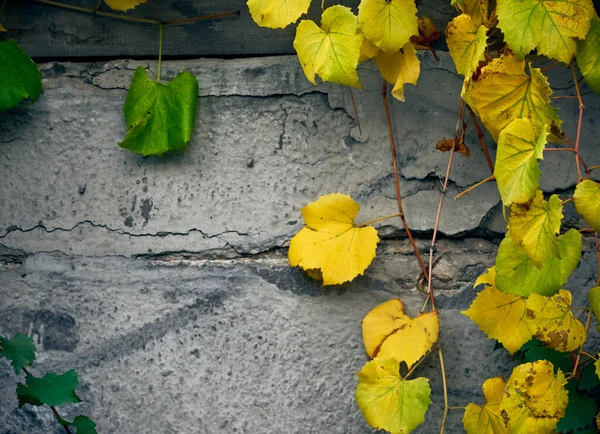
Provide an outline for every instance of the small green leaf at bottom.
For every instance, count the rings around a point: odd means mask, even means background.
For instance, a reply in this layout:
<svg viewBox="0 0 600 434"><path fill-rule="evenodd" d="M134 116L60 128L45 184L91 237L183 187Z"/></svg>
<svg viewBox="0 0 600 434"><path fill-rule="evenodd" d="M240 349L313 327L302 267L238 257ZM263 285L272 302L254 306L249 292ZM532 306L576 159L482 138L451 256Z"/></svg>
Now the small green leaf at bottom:
<svg viewBox="0 0 600 434"><path fill-rule="evenodd" d="M11 363L16 374L23 368L32 365L35 360L35 353L36 349L33 340L25 334L19 334L14 336L12 340L0 336L0 356L5 356Z"/></svg>
<svg viewBox="0 0 600 434"><path fill-rule="evenodd" d="M23 100L29 98L34 101L38 98L42 90L42 76L37 66L14 40L8 40L0 43L0 113L18 105Z"/></svg>
<svg viewBox="0 0 600 434"><path fill-rule="evenodd" d="M565 415L558 423L557 427L560 433L564 433L577 431L593 425L596 413L596 404L593 398L577 390L577 380L573 379L567 383L566 388L568 392L568 405L565 411Z"/></svg>
<svg viewBox="0 0 600 434"><path fill-rule="evenodd" d="M30 374L26 374L26 383L17 383L17 395L19 403L19 408L26 404L39 406L45 404L51 406L57 406L69 403L76 403L82 401L74 391L78 386L78 374L75 370L70 370L60 376L55 373L49 373L41 378L36 377Z"/></svg>
<svg viewBox="0 0 600 434"><path fill-rule="evenodd" d="M75 419L70 425L77 429L76 434L97 434L96 428L96 424L86 416L79 415Z"/></svg>

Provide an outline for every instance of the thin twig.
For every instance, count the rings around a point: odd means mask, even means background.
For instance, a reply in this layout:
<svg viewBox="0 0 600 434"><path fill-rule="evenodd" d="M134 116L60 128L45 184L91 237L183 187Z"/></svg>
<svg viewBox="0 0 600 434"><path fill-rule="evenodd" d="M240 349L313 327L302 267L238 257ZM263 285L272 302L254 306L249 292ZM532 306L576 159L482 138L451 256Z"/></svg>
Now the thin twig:
<svg viewBox="0 0 600 434"><path fill-rule="evenodd" d="M584 344L582 343L579 350L574 366L574 368L572 374L566 379L568 380L574 377L575 376L580 377L580 375L578 371L578 367ZM589 328L589 326L591 318L591 312L592 314L591 308L588 312L588 314L585 326L585 329L586 335Z"/></svg>
<svg viewBox="0 0 600 434"><path fill-rule="evenodd" d="M549 70L555 67L561 63L559 62L555 62L541 69L540 72L544 73Z"/></svg>
<svg viewBox="0 0 600 434"><path fill-rule="evenodd" d="M584 160L579 153L579 152L574 152L577 157L581 163L581 164L584 168L585 172L589 174L589 171L588 166ZM575 146L567 134L563 131L562 134L563 139L565 140L569 147L573 149L575 151Z"/></svg>
<svg viewBox="0 0 600 434"><path fill-rule="evenodd" d="M597 253L598 271L597 282L596 286L600 286L600 243L599 236L597 231L594 231L594 235L596 246Z"/></svg>
<svg viewBox="0 0 600 434"><path fill-rule="evenodd" d="M455 196L454 199L456 200L472 191L482 185L490 181L495 180L494 174L484 179L469 187L460 193Z"/></svg>
<svg viewBox="0 0 600 434"><path fill-rule="evenodd" d="M561 205L564 205L565 204L573 201L573 197L571 197L566 199L562 201L561 200Z"/></svg>
<svg viewBox="0 0 600 434"><path fill-rule="evenodd" d="M581 134L582 120L584 107L579 87L577 76L573 62L571 62L571 68L577 96L578 97L579 109L578 124L575 143L575 151L579 154L579 147ZM582 181L581 170L579 160L576 155L576 163L578 174L578 182Z"/></svg>
<svg viewBox="0 0 600 434"><path fill-rule="evenodd" d="M568 96L552 96L549 98L554 99L575 99L578 97L575 95L570 95Z"/></svg>
<svg viewBox="0 0 600 434"><path fill-rule="evenodd" d="M594 165L596 166L592 166L588 168L587 169L586 171L588 172L588 173L594 170L600 169L600 165Z"/></svg>
<svg viewBox="0 0 600 434"><path fill-rule="evenodd" d="M351 99L352 105L356 119L358 128L361 135L362 137L362 130L361 128L360 119L354 97L353 92L351 87L348 87Z"/></svg>
<svg viewBox="0 0 600 434"><path fill-rule="evenodd" d="M420 360L416 362L416 364L412 366L406 375L402 377L403 380L407 379L416 369L427 357L429 354L429 352L427 352Z"/></svg>
<svg viewBox="0 0 600 434"><path fill-rule="evenodd" d="M597 360L599 359L595 356L588 353L584 351L581 351L581 354L586 356L590 358L592 360Z"/></svg>
<svg viewBox="0 0 600 434"><path fill-rule="evenodd" d="M444 405L444 409L441 426L440 434L444 434L445 425L447 418L449 407L448 395L447 390L447 382L444 363L443 359L443 355L441 345L438 349L439 356L442 376L443 385Z"/></svg>
<svg viewBox="0 0 600 434"><path fill-rule="evenodd" d="M157 78L157 82L160 83L161 77L162 54L163 38L163 27L162 23L159 23L158 28L159 26L159 52L158 59Z"/></svg>
<svg viewBox="0 0 600 434"><path fill-rule="evenodd" d="M231 17L238 16L242 15L239 10L237 11L229 12L218 14L207 15L188 18L173 20L168 20L162 21L162 25L180 25L194 23L202 21L211 20L216 20Z"/></svg>
<svg viewBox="0 0 600 434"><path fill-rule="evenodd" d="M398 214L395 214L391 215L382 217L372 220L359 224L356 225L356 227L362 227L373 224L374 223L382 221L396 217L400 217L402 215Z"/></svg>
<svg viewBox="0 0 600 434"><path fill-rule="evenodd" d="M479 140L483 151L492 174L494 173L494 165L486 145L483 132L481 127L477 119L477 117L471 108L467 106L469 112L474 122Z"/></svg>

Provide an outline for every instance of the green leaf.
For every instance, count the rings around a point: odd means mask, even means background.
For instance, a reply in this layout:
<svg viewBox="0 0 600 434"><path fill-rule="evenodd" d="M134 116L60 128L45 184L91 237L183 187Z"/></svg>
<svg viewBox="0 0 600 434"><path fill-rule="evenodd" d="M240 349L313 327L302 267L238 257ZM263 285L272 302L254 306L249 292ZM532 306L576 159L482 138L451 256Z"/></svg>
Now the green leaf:
<svg viewBox="0 0 600 434"><path fill-rule="evenodd" d="M566 388L568 392L569 401L563 418L559 420L557 427L560 432L565 432L576 431L592 425L595 419L596 411L596 403L591 397L578 391L577 388L577 380L572 379L567 382Z"/></svg>
<svg viewBox="0 0 600 434"><path fill-rule="evenodd" d="M97 434L96 428L96 424L86 416L79 415L75 419L70 425L76 428L76 434Z"/></svg>
<svg viewBox="0 0 600 434"><path fill-rule="evenodd" d="M587 363L581 371L581 375L578 386L578 389L584 391L590 391L599 386L600 386L600 379L596 373L596 366L592 363Z"/></svg>
<svg viewBox="0 0 600 434"><path fill-rule="evenodd" d="M576 187L573 198L577 212L584 217L588 224L596 231L600 231L600 184L588 179L586 179L579 183Z"/></svg>
<svg viewBox="0 0 600 434"><path fill-rule="evenodd" d="M35 360L36 350L33 340L25 334L19 334L14 336L12 340L0 336L0 356L6 357L11 363L15 372L18 373L23 368L32 365Z"/></svg>
<svg viewBox="0 0 600 434"><path fill-rule="evenodd" d="M39 406L44 404L57 406L69 403L76 403L81 401L75 391L79 384L77 371L70 370L60 376L55 373L49 373L41 378L36 377L30 374L26 374L26 384L18 383L17 388L17 394L19 402L19 407L28 404Z"/></svg>
<svg viewBox="0 0 600 434"><path fill-rule="evenodd" d="M600 322L600 286L597 286L590 289L588 293L588 297L592 311L593 311L596 318L596 320Z"/></svg>
<svg viewBox="0 0 600 434"><path fill-rule="evenodd" d="M547 347L545 343L537 339L533 338L522 346L518 353L522 362L533 362L539 360L546 360L552 363L556 374L559 369L565 372L571 372L573 369L573 362L569 353L561 352L555 350Z"/></svg>
<svg viewBox="0 0 600 434"><path fill-rule="evenodd" d="M29 98L33 101L37 100L42 90L42 76L37 66L26 54L15 41L9 40L0 43L0 113L18 105L24 99Z"/></svg>
<svg viewBox="0 0 600 434"><path fill-rule="evenodd" d="M596 17L591 22L591 28L585 38L577 41L577 53L576 57L579 68L587 83L596 93L600 93L600 19Z"/></svg>
<svg viewBox="0 0 600 434"><path fill-rule="evenodd" d="M146 71L139 66L133 77L124 108L125 117L129 130L120 146L135 153L143 155L159 155L172 150L185 150L194 128L197 104L198 84L195 76L187 72L180 73L168 84L154 82L148 78Z"/></svg>
<svg viewBox="0 0 600 434"><path fill-rule="evenodd" d="M543 159L543 152L546 141L547 131L545 126L541 129L535 125L528 119L515 119L500 132L494 174L498 185L498 189L504 205L509 206L514 203L525 203L530 201L535 195L539 185L539 179L541 173L537 159Z"/></svg>
<svg viewBox="0 0 600 434"><path fill-rule="evenodd" d="M570 275L576 268L581 258L582 246L582 236L576 229L570 229L568 232L558 238L561 259L552 256L540 270L534 265L524 249L513 243L509 233L500 244L496 261L496 286L500 291L510 294L526 296L532 293L549 296L556 294L561 287L567 282Z"/></svg>

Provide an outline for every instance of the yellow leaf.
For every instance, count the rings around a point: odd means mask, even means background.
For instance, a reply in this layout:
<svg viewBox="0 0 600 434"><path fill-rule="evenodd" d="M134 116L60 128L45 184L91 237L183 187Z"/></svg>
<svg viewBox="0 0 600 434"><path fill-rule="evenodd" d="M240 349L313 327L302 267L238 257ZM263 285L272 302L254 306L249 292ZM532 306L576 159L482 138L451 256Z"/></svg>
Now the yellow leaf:
<svg viewBox="0 0 600 434"><path fill-rule="evenodd" d="M422 377L411 380L403 379L399 373L399 362L392 357L383 357L367 362L357 374L359 380L355 396L357 404L361 410L365 419L369 425L378 429L384 429L393 433L408 433L413 430L424 421L424 416L431 401L430 396L431 390L427 379Z"/></svg>
<svg viewBox="0 0 600 434"><path fill-rule="evenodd" d="M478 325L481 330L487 334L489 339L496 339L512 354L516 351L532 337L532 334L525 319L526 310L525 305L525 298L503 293L498 290L493 286L486 286L472 303L468 310L461 312Z"/></svg>
<svg viewBox="0 0 600 434"><path fill-rule="evenodd" d="M573 197L574 202L578 213L583 216L589 225L596 231L600 231L600 184L588 179L586 179L577 185Z"/></svg>
<svg viewBox="0 0 600 434"><path fill-rule="evenodd" d="M474 284L474 288L481 284L488 286L495 286L496 272L496 266L493 266L488 269L485 273L479 276L476 280Z"/></svg>
<svg viewBox="0 0 600 434"><path fill-rule="evenodd" d="M420 63L416 54L416 50L410 41L398 52L391 54L383 52L378 55L375 60L382 76L388 82L394 84L392 95L397 99L404 102L404 84L408 83L416 85L420 72Z"/></svg>
<svg viewBox="0 0 600 434"><path fill-rule="evenodd" d="M596 375L600 378L600 352L597 356L597 360L594 362L595 370ZM600 430L600 427L599 428Z"/></svg>
<svg viewBox="0 0 600 434"><path fill-rule="evenodd" d="M508 225L512 241L517 245L521 245L532 261L538 268L542 268L543 264L552 257L561 258L558 235L563 216L560 198L556 195L552 195L547 203L543 198L543 194L539 189L532 202L526 205L512 204Z"/></svg>
<svg viewBox="0 0 600 434"><path fill-rule="evenodd" d="M7 31L0 22L0 32L7 32Z"/></svg>
<svg viewBox="0 0 600 434"><path fill-rule="evenodd" d="M541 129L526 119L515 119L502 130L499 135L494 174L503 203L508 206L514 203L525 203L530 201L534 196L538 188L541 173L537 159L543 159L543 152L546 142L547 133L545 124Z"/></svg>
<svg viewBox="0 0 600 434"><path fill-rule="evenodd" d="M518 59L513 55L503 55L481 69L481 76L475 81L466 81L463 90L465 100L480 116L485 125L496 140L501 130L505 128L509 123L518 118L527 118L540 129L549 124L549 141L560 141L560 126L562 122L558 117L556 109L550 106L550 97L552 91L545 76L541 73L540 69L529 66L531 77L524 73L525 62Z"/></svg>
<svg viewBox="0 0 600 434"><path fill-rule="evenodd" d="M105 0L105 2L111 9L119 11L126 11L132 9L141 4L149 2L147 0Z"/></svg>
<svg viewBox="0 0 600 434"><path fill-rule="evenodd" d="M461 12L465 14L470 16L473 22L476 26L485 25L489 27L489 4L488 0L452 0L451 5L457 8Z"/></svg>
<svg viewBox="0 0 600 434"><path fill-rule="evenodd" d="M322 80L361 88L356 69L358 64L363 36L357 33L357 19L350 9L339 5L335 5L325 10L322 15L321 28L309 20L302 20L297 28L293 45L298 55L299 60L307 78L311 83L316 84L315 75L319 76Z"/></svg>
<svg viewBox="0 0 600 434"><path fill-rule="evenodd" d="M402 301L398 299L392 299L376 307L366 315L362 322L363 341L367 353L371 358L392 356L400 362L405 361L409 368L426 354L438 340L439 326L438 312L434 311L420 314L413 319L405 314Z"/></svg>
<svg viewBox="0 0 600 434"><path fill-rule="evenodd" d="M368 39L364 38L361 46L360 51L359 63L361 63L372 58L376 57L380 52L379 48L375 45Z"/></svg>
<svg viewBox="0 0 600 434"><path fill-rule="evenodd" d="M376 247L379 240L376 230L372 227L357 227L354 223L354 217L358 214L360 207L350 196L337 193L333 193L319 198L316 202L310 203L301 210L306 225L291 241L289 251L289 261L292 266L299 266L305 270L314 269L321 269L324 285L340 284L352 280L369 266L376 253Z"/></svg>
<svg viewBox="0 0 600 434"><path fill-rule="evenodd" d="M563 417L568 401L568 394L565 388L566 380L560 369L554 376L554 366L546 360L540 360L534 362L522 364L514 368L505 388L503 397L499 406L503 418L508 427L511 434L549 434L555 432L558 421Z"/></svg>
<svg viewBox="0 0 600 434"><path fill-rule="evenodd" d="M486 401L484 405L480 406L470 403L467 406L462 421L467 434L508 434L508 430L504 422L500 413L499 406L506 383L502 377L495 377L486 380L482 387Z"/></svg>
<svg viewBox="0 0 600 434"><path fill-rule="evenodd" d="M534 293L529 296L526 302L527 314L527 320L530 330L538 340L545 342L547 346L558 351L565 352L570 352L580 347L584 342L586 338L586 333L584 325L576 318L570 310L572 299L571 293L566 290L560 290L558 294L550 297L542 296Z"/></svg>
<svg viewBox="0 0 600 434"><path fill-rule="evenodd" d="M248 0L247 5L254 21L261 27L276 28L284 28L298 20L302 14L306 14L312 0Z"/></svg>
<svg viewBox="0 0 600 434"><path fill-rule="evenodd" d="M487 45L487 37L486 33L488 29L484 26L476 26L468 15L463 14L451 20L446 29L446 38L450 54L455 64L458 73L465 76L469 75L477 69L479 62L485 59L484 55Z"/></svg>
<svg viewBox="0 0 600 434"><path fill-rule="evenodd" d="M362 0L359 5L358 19L360 28L366 37L382 50L388 53L394 53L401 49L410 39L414 35L418 35L418 21L416 16L417 10L414 0Z"/></svg>
<svg viewBox="0 0 600 434"><path fill-rule="evenodd" d="M590 28L590 20L595 15L592 0L497 0L498 25L503 32L505 40L513 52L522 58L537 47L537 52L568 64L577 50L575 38L584 39Z"/></svg>
<svg viewBox="0 0 600 434"><path fill-rule="evenodd" d="M411 41L415 46L422 45L425 47L430 47L432 43L440 39L441 38L441 34L431 19L425 16L423 16L418 18L418 26L419 34L411 36Z"/></svg>

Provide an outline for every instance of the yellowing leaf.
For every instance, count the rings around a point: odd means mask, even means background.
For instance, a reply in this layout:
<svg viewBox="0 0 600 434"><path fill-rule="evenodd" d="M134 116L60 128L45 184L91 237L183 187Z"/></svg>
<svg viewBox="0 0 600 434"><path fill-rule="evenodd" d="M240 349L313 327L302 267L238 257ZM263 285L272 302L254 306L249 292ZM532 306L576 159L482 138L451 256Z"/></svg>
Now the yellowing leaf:
<svg viewBox="0 0 600 434"><path fill-rule="evenodd" d="M441 38L441 34L437 28L432 20L427 17L423 16L418 18L418 35L412 35L410 41L419 49L431 49L431 44Z"/></svg>
<svg viewBox="0 0 600 434"><path fill-rule="evenodd" d="M0 23L0 32L7 32L7 31L4 26Z"/></svg>
<svg viewBox="0 0 600 434"><path fill-rule="evenodd" d="M555 376L553 364L545 360L540 360L534 362L522 364L514 368L505 388L503 397L499 405L500 410L504 420L508 427L511 434L549 434L555 432L557 423L564 415L568 400L568 394L565 388L566 380L560 369Z"/></svg>
<svg viewBox="0 0 600 434"><path fill-rule="evenodd" d="M484 26L477 26L468 15L463 14L451 20L446 29L446 38L450 54L455 64L458 73L467 76L476 70L480 62L485 59L484 54L487 44L487 37L486 33L488 29Z"/></svg>
<svg viewBox="0 0 600 434"><path fill-rule="evenodd" d="M349 196L338 193L333 193L319 198L316 202L310 203L301 210L306 226L291 239L289 250L289 261L292 266L299 266L305 270L314 269L321 269L324 285L340 284L352 280L369 266L376 253L376 247L379 240L376 230L372 227L355 227L354 218L358 213L361 207Z"/></svg>
<svg viewBox="0 0 600 434"><path fill-rule="evenodd" d="M382 50L388 53L394 53L401 49L405 44L409 42L411 36L418 35L418 21L416 16L417 10L414 0L362 0L359 5L358 19L360 28L366 37Z"/></svg>
<svg viewBox="0 0 600 434"><path fill-rule="evenodd" d="M588 293L588 299L590 304L590 308L591 308L596 318L597 322L600 322L600 286L597 286L590 289Z"/></svg>
<svg viewBox="0 0 600 434"><path fill-rule="evenodd" d="M514 203L527 203L534 197L539 185L539 179L541 173L537 159L543 159L543 152L546 142L547 131L545 125L541 129L526 119L515 119L502 130L499 135L494 174L503 203L508 206Z"/></svg>
<svg viewBox="0 0 600 434"><path fill-rule="evenodd" d="M457 8L461 12L471 17L474 24L478 26L483 25L489 26L488 20L489 18L489 4L488 0L452 0L451 5Z"/></svg>
<svg viewBox="0 0 600 434"><path fill-rule="evenodd" d="M420 63L416 54L416 50L410 41L399 51L393 54L385 53L380 53L375 60L383 78L394 85L392 95L397 99L404 102L404 84L408 83L416 85L420 72Z"/></svg>
<svg viewBox="0 0 600 434"><path fill-rule="evenodd" d="M360 48L360 52L359 63L361 63L369 59L376 57L380 52L379 48L375 45L368 39L364 38Z"/></svg>
<svg viewBox="0 0 600 434"><path fill-rule="evenodd" d="M526 205L514 204L511 208L508 226L510 233L513 242L522 246L535 265L539 268L552 257L560 258L559 242L557 236L563 216L560 198L556 195L552 195L547 203L543 198L543 193L538 190L532 202Z"/></svg>
<svg viewBox="0 0 600 434"><path fill-rule="evenodd" d="M464 93L463 99L480 115L483 122L496 140L500 131L516 118L529 118L534 125L540 128L547 124L550 132L549 140L560 141L560 126L562 122L558 117L556 109L550 106L550 97L552 91L545 76L541 73L540 69L529 66L531 77L524 73L525 62L518 59L513 55L503 55L499 58L495 59L488 65L481 69L481 74L477 80L466 83L463 89Z"/></svg>
<svg viewBox="0 0 600 434"><path fill-rule="evenodd" d="M588 179L586 179L577 185L573 197L574 202L578 213L583 216L590 226L596 231L600 231L600 184Z"/></svg>
<svg viewBox="0 0 600 434"><path fill-rule="evenodd" d="M367 362L357 374L359 380L355 397L358 406L368 424L378 429L384 429L392 433L408 433L413 430L424 421L424 416L431 401L430 396L431 390L427 379L422 377L411 380L404 380L399 373L399 362L392 357L383 357Z"/></svg>
<svg viewBox="0 0 600 434"><path fill-rule="evenodd" d="M502 292L515 295L526 296L532 293L549 296L555 294L567 282L570 275L576 268L581 258L582 246L582 236L576 229L570 229L567 233L559 237L559 247L561 258L552 257L538 270L522 247L513 243L508 233L505 238L500 244L496 261L496 277L495 282L498 289Z"/></svg>
<svg viewBox="0 0 600 434"><path fill-rule="evenodd" d="M358 64L363 37L361 34L357 34L357 19L350 9L339 5L335 5L325 10L322 15L321 29L313 22L309 20L302 20L298 26L293 44L306 77L311 83L316 84L315 75L319 76L322 80L361 88L356 69Z"/></svg>
<svg viewBox="0 0 600 434"><path fill-rule="evenodd" d="M301 15L307 13L311 0L248 0L247 4L253 20L261 27L276 28L285 28L290 24L296 22Z"/></svg>
<svg viewBox="0 0 600 434"><path fill-rule="evenodd" d="M570 310L572 298L571 293L566 290L560 290L558 294L550 297L547 297L536 294L531 294L526 302L527 314L527 320L531 331L538 340L545 342L547 346L558 351L567 352L573 351L581 346L586 338L586 333L584 325L574 316Z"/></svg>
<svg viewBox="0 0 600 434"><path fill-rule="evenodd" d="M600 378L600 352L597 356L597 360L594 362L595 370L596 375ZM600 413L599 414L600 416ZM599 428L600 430L600 427Z"/></svg>
<svg viewBox="0 0 600 434"><path fill-rule="evenodd" d="M105 2L111 9L119 11L126 11L130 9L134 8L139 5L148 2L148 0L105 0Z"/></svg>
<svg viewBox="0 0 600 434"><path fill-rule="evenodd" d="M485 273L479 276L476 280L474 284L474 288L481 284L488 286L495 286L496 272L496 267L494 266L490 268L485 272Z"/></svg>
<svg viewBox="0 0 600 434"><path fill-rule="evenodd" d="M486 380L482 387L486 401L484 405L480 406L470 403L467 406L462 421L467 434L508 434L508 430L505 425L499 410L499 404L502 398L506 383L502 377L495 377Z"/></svg>
<svg viewBox="0 0 600 434"><path fill-rule="evenodd" d="M576 57L578 66L587 83L596 93L600 93L600 69L598 66L600 63L600 19L596 17L591 20L591 29L583 40L577 40L577 52Z"/></svg>
<svg viewBox="0 0 600 434"><path fill-rule="evenodd" d="M525 320L526 311L525 298L503 293L498 290L493 286L486 286L472 303L468 310L461 312L478 325L481 330L487 334L489 339L496 339L512 354L520 348L524 344L531 339L532 334Z"/></svg>
<svg viewBox="0 0 600 434"><path fill-rule="evenodd" d="M438 340L439 326L438 312L434 311L420 314L413 319L405 314L402 301L398 299L392 299L378 306L369 312L362 321L363 340L367 354L371 357L385 357L390 356L401 362L405 361L409 368L426 354Z"/></svg>
<svg viewBox="0 0 600 434"><path fill-rule="evenodd" d="M576 50L575 38L583 39L590 28L590 21L594 13L593 0L497 0L497 10L499 26L503 32L505 39L512 51L522 58L536 47L538 53L568 64Z"/></svg>

